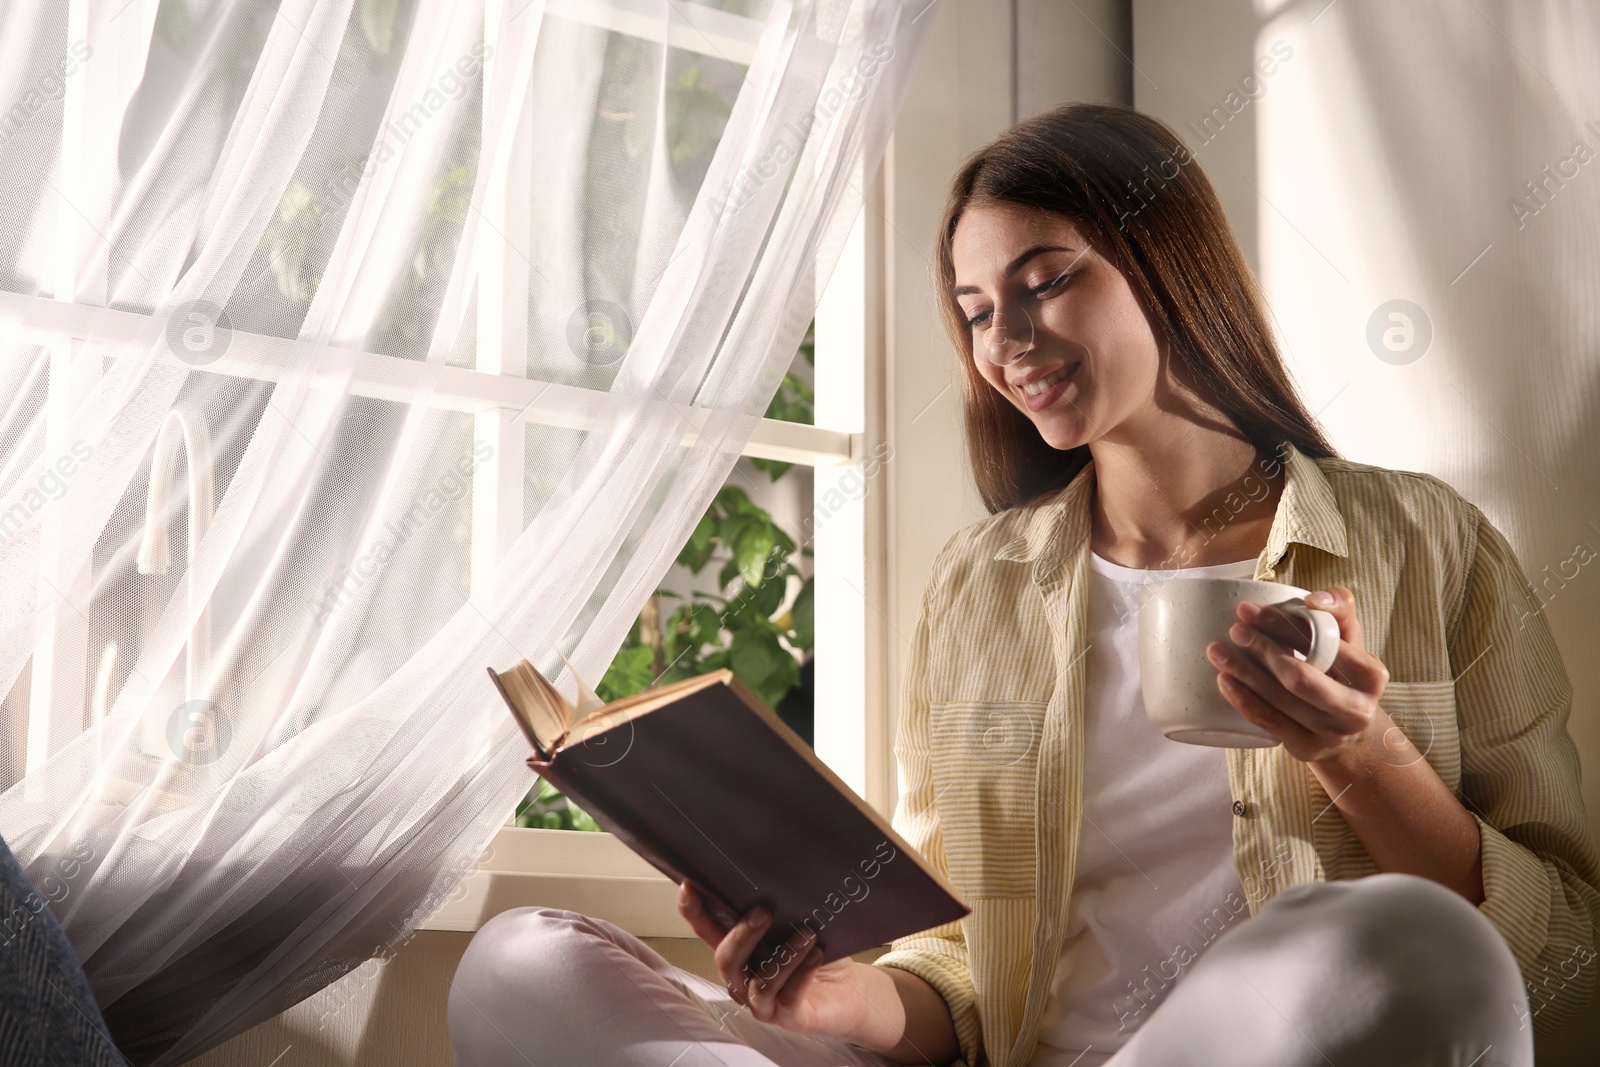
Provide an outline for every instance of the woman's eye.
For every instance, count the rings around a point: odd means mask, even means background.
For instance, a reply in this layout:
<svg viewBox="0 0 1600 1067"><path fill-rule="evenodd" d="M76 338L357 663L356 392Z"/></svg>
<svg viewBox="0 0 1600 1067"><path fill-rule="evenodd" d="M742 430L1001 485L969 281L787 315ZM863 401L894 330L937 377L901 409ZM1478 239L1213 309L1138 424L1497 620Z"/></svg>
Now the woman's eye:
<svg viewBox="0 0 1600 1067"><path fill-rule="evenodd" d="M1031 291L1036 295L1042 295L1066 280L1071 276L1070 272L1065 271L1050 280L1038 286L1034 287Z"/></svg>
<svg viewBox="0 0 1600 1067"><path fill-rule="evenodd" d="M1031 288L1027 291L1036 297L1042 296L1074 276L1074 272L1064 270L1062 273L1039 285ZM969 330L976 328L986 321L991 312L985 311L966 319L966 325Z"/></svg>

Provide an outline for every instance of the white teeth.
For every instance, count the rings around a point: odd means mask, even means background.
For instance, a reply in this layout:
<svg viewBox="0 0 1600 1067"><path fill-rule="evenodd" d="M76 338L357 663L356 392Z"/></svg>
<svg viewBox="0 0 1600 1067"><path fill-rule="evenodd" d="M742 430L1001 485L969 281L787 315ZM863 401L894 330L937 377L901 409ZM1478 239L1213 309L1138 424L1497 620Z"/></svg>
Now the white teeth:
<svg viewBox="0 0 1600 1067"><path fill-rule="evenodd" d="M1022 386L1023 392L1029 396L1036 396L1043 393L1070 373L1073 367L1069 366L1061 369L1035 382Z"/></svg>

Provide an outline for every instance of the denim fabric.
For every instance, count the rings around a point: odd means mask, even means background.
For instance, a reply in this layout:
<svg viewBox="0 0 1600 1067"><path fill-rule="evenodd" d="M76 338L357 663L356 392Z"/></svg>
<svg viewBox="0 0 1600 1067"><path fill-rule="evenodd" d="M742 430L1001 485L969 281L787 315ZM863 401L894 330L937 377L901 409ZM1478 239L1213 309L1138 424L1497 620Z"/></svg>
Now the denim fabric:
<svg viewBox="0 0 1600 1067"><path fill-rule="evenodd" d="M0 838L0 1064L4 1067L122 1067L128 1062L113 1045L78 958L44 898L26 875L4 841Z"/></svg>

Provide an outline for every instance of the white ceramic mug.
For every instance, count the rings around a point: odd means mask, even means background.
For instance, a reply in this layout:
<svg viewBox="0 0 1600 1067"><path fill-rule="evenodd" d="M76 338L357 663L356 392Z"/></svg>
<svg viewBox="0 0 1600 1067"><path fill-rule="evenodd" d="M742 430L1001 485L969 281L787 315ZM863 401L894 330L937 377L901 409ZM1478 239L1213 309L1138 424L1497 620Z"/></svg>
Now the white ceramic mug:
<svg viewBox="0 0 1600 1067"><path fill-rule="evenodd" d="M1325 673L1338 655L1341 633L1337 618L1330 612L1310 607L1299 601L1310 591L1278 582L1222 578L1184 578L1155 583L1147 587L1139 618L1139 643L1142 696L1147 715L1168 739L1213 747L1270 747L1280 742L1244 717L1217 687L1218 668L1206 657L1205 649L1212 640L1237 649L1227 632L1238 619L1237 606L1247 601L1265 604L1306 622L1313 633L1307 654L1294 654Z"/></svg>

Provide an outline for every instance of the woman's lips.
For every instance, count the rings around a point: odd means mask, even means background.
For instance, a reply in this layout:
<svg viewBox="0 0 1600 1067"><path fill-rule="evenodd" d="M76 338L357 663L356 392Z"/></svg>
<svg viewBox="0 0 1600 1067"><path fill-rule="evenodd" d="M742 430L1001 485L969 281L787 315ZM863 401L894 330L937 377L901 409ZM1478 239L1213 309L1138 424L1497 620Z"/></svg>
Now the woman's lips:
<svg viewBox="0 0 1600 1067"><path fill-rule="evenodd" d="M1039 411L1053 403L1063 395L1074 383L1081 365L1081 361L1069 369L1064 376L1043 392L1035 396L1031 396L1017 388L1030 411Z"/></svg>

